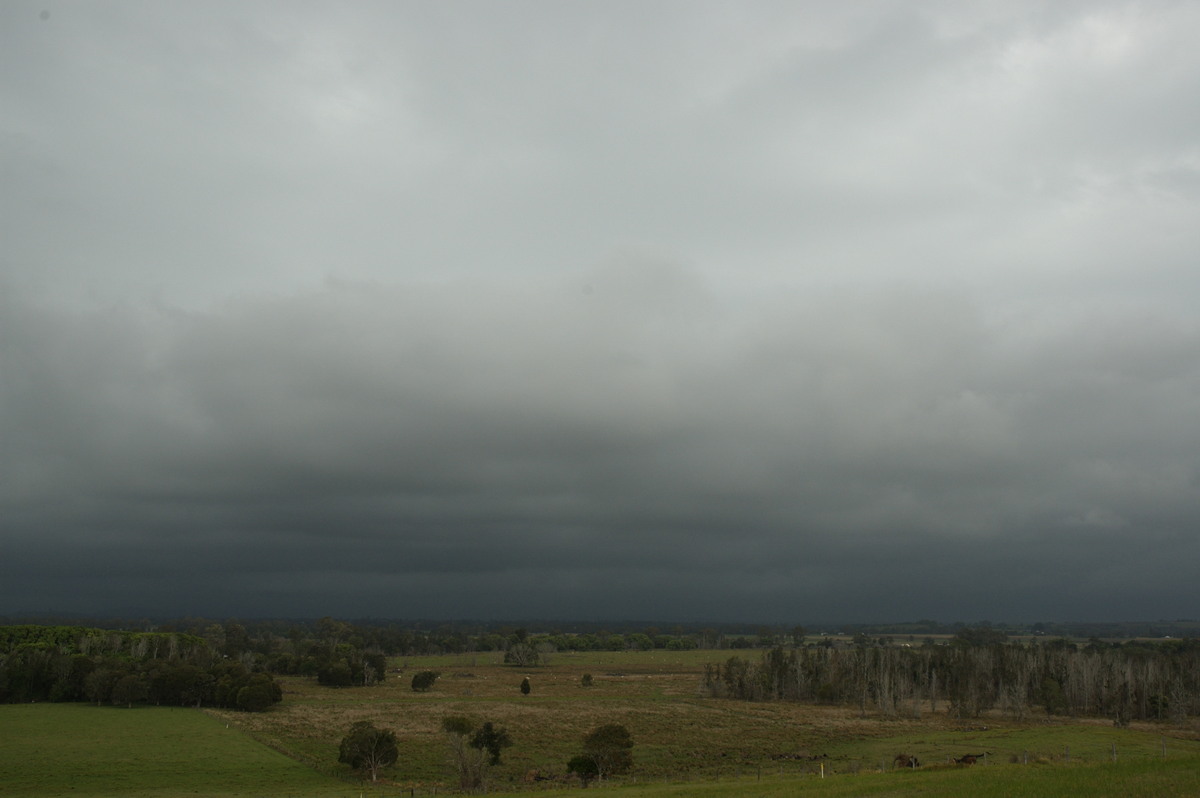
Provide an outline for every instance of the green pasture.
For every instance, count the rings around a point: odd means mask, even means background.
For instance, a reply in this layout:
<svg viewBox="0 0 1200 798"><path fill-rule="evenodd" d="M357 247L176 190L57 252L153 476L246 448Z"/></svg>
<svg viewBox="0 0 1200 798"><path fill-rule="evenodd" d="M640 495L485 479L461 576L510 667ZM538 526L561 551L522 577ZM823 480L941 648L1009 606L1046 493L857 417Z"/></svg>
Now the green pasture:
<svg viewBox="0 0 1200 798"><path fill-rule="evenodd" d="M0 705L0 796L331 796L357 796L360 792L352 785L322 774L258 743L240 731L197 710L178 708L140 708L126 709L78 704L39 704Z"/></svg>
<svg viewBox="0 0 1200 798"><path fill-rule="evenodd" d="M746 777L707 782L697 781L648 785L626 785L605 791L630 798L789 798L794 795L809 798L904 798L919 796L923 798L1079 798L1193 798L1200 793L1200 768L1194 759L1173 761L1039 767L1003 768L981 767L874 773L822 778L817 775L793 777ZM556 790L551 794L565 798L587 798L596 794L595 789ZM492 793L493 797L516 798L530 793Z"/></svg>

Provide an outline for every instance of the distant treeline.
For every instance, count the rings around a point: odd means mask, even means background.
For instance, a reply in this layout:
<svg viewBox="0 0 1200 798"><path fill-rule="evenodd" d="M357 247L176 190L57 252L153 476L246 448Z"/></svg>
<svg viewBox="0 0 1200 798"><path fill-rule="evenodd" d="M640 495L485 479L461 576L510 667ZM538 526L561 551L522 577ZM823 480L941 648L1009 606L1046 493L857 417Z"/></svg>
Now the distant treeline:
<svg viewBox="0 0 1200 798"><path fill-rule="evenodd" d="M702 684L710 696L754 700L786 700L854 705L889 717L913 716L945 706L952 715L967 719L996 708L1020 720L1036 710L1056 715L1111 717L1118 726L1133 720L1181 721L1200 712L1200 639L1108 644L1095 640L1082 647L1063 638L1029 643L1009 642L991 629L965 629L948 645L897 646L872 644L864 637L853 647L814 646L766 651L757 662L738 657L706 666Z"/></svg>
<svg viewBox="0 0 1200 798"><path fill-rule="evenodd" d="M541 664L556 651L609 650L692 649L698 645L694 637L664 634L652 629L647 632L588 634L547 633L533 634L523 627L501 627L489 632L446 626L431 630L412 629L393 624L375 625L357 624L326 617L311 623L291 624L230 622L189 627L188 632L200 636L225 656L239 659L248 665L277 674L313 676L321 683L332 686L369 685L385 677L387 657L399 657L480 652L503 652L505 662L524 667Z"/></svg>
<svg viewBox="0 0 1200 798"><path fill-rule="evenodd" d="M848 635L863 634L874 636L883 635L897 636L953 635L965 628L988 627L1012 636L1042 636L1052 638L1090 638L1111 639L1154 638L1200 638L1200 619L1119 622L1041 622L1025 624L995 623L984 621L972 623L947 623L930 620L898 623L854 624L839 625L836 629Z"/></svg>
<svg viewBox="0 0 1200 798"><path fill-rule="evenodd" d="M690 640L699 648L770 648L795 642L797 631L809 636L875 636L908 637L916 641L925 636L950 636L969 628L989 628L1008 636L1064 637L1081 639L1184 638L1200 637L1200 619L1108 622L1057 622L1011 623L982 620L948 622L926 619L905 622L773 624L721 622L659 622L628 620L586 621L542 620L535 619L502 621L393 619L344 619L367 646L378 647L389 655L415 655L483 650L523 628L532 635L563 639L579 638L577 645L591 644L600 650L613 647L613 637L644 634L654 639L655 647L666 648L672 638ZM187 619L77 618L54 616L0 616L0 625L84 626L103 629L184 632L202 636L210 627L236 623L246 629L251 638L313 636L327 619Z"/></svg>
<svg viewBox="0 0 1200 798"><path fill-rule="evenodd" d="M232 660L214 651L205 639L194 635L171 632L134 632L71 626L24 625L0 627L0 702L87 702L127 706L142 704L225 707L258 712L282 700L281 688L268 673L251 669L239 660Z"/></svg>
<svg viewBox="0 0 1200 798"><path fill-rule="evenodd" d="M111 620L98 625L104 628L183 634L204 640L213 650L227 657L242 657L248 653L262 659L265 667L277 673L315 675L318 666L339 651L352 659L373 655L394 657L498 651L507 652L516 642L550 650L627 650L753 647L761 642L755 637L739 638L711 628L686 631L680 625L670 628L587 625L588 632L569 624L544 627L506 623L450 622L439 623L394 621L347 621L326 617L313 620L218 620L195 618L158 622L146 620ZM52 625L52 619L39 619L39 625ZM356 662L356 674L363 675Z"/></svg>

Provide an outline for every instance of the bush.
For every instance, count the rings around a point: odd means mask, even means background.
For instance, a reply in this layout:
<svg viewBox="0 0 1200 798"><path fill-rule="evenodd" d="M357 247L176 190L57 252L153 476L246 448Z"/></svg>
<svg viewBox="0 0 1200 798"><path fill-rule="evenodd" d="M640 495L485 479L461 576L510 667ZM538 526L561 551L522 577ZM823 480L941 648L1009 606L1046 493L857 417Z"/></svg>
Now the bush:
<svg viewBox="0 0 1200 798"><path fill-rule="evenodd" d="M282 691L278 684L267 674L254 674L249 679L248 683L237 691L236 698L236 705L239 710L257 712L264 711L282 699Z"/></svg>
<svg viewBox="0 0 1200 798"><path fill-rule="evenodd" d="M413 676L411 684L412 690L421 692L426 691L431 688L436 681L440 674L437 672L427 670L419 672Z"/></svg>
<svg viewBox="0 0 1200 798"><path fill-rule="evenodd" d="M587 787L589 783L599 775L599 771L595 762L591 757L582 754L572 758L567 764L568 773L578 776L583 787Z"/></svg>

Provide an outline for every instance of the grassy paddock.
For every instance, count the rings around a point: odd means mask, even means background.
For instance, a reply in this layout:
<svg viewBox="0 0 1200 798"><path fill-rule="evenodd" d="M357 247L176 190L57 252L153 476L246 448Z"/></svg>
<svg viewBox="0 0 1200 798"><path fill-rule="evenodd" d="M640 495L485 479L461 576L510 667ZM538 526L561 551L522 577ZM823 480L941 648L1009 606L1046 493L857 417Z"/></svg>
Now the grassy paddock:
<svg viewBox="0 0 1200 798"><path fill-rule="evenodd" d="M923 703L916 718L861 717L856 708L776 702L753 703L703 698L698 690L703 664L729 657L730 652L681 651L563 653L552 655L549 666L525 669L502 665L498 652L398 659L386 682L369 688L329 689L304 679L284 679L284 704L264 714L216 713L270 745L329 773L344 772L335 760L338 740L355 720L368 720L397 732L402 760L389 772L399 787L451 787L441 720L452 714L493 721L508 728L516 742L492 774L492 789L521 789L530 770L561 778L567 760L579 751L582 735L598 724L616 722L628 726L634 738L637 781L698 783L742 777L811 777L824 764L828 776L864 775L890 766L897 752L916 754L927 766L944 766L949 757L989 751L988 769L1110 764L1115 743L1118 766L1161 763L1164 740L1169 760L1185 759L1200 767L1200 744L1195 741L1196 731L1142 724L1121 730L1104 721L1069 721L1036 716L1019 725L997 715L961 723L946 716L944 702L934 713ZM441 671L441 677L429 693L413 693L410 686L412 674L425 669ZM531 677L532 693L523 697L518 688L525 675ZM591 688L580 684L584 673L594 677Z"/></svg>
<svg viewBox="0 0 1200 798"><path fill-rule="evenodd" d="M579 752L582 736L599 723L626 724L635 739L635 771L604 789L650 798L681 795L981 795L1200 795L1200 725L1186 728L1141 724L1121 730L1104 721L1070 721L1037 716L1018 724L998 715L962 722L922 705L918 717L886 719L849 707L707 699L697 692L703 664L728 657L729 652L651 652L555 654L547 667L522 669L500 664L498 653L397 659L386 681L368 688L323 688L310 679L283 678L284 701L264 714L173 709L118 709L46 704L0 706L0 795L170 795L351 796L359 794L346 767L336 762L339 741L353 722L364 719L397 732L401 756L376 795L445 794L454 784L440 722L452 714L505 725L516 742L490 777L490 794L552 788L557 796L580 794L565 777L565 762ZM412 675L423 668L442 672L433 690L417 694L410 689ZM916 771L894 771L890 763L900 752L917 755L925 766ZM965 768L947 764L948 758L987 751L987 763ZM531 694L523 697L518 686L526 675L531 679ZM526 783L530 770L551 779ZM582 675L592 675L592 687L582 686Z"/></svg>
<svg viewBox="0 0 1200 798"><path fill-rule="evenodd" d="M628 798L785 798L808 795L812 798L860 798L868 796L939 798L1013 798L1017 796L1036 796L1040 798L1076 798L1081 795L1129 798L1192 798L1200 793L1200 770L1195 762L1182 759L1158 763L1143 762L1055 767L1010 768L974 767L911 772L871 773L822 779L815 775L800 777L745 777L734 780L622 786L615 792ZM555 791L562 798L587 798L596 794L595 789ZM491 793L498 798L519 798L523 793Z"/></svg>
<svg viewBox="0 0 1200 798"><path fill-rule="evenodd" d="M239 730L201 712L180 708L145 708L123 709L77 704L36 704L0 705L0 796L176 796L181 795L226 796L278 796L291 795L358 796L355 786L328 777L253 741Z"/></svg>

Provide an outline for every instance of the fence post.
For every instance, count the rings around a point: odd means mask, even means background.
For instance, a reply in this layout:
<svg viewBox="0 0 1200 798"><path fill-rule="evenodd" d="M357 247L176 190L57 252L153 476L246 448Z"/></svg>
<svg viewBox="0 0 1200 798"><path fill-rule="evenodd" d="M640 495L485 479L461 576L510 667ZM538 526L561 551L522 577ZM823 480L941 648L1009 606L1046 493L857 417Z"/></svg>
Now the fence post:
<svg viewBox="0 0 1200 798"><path fill-rule="evenodd" d="M1117 760L1117 752L1115 744L1115 741L1111 743L1111 757L1114 764Z"/></svg>

